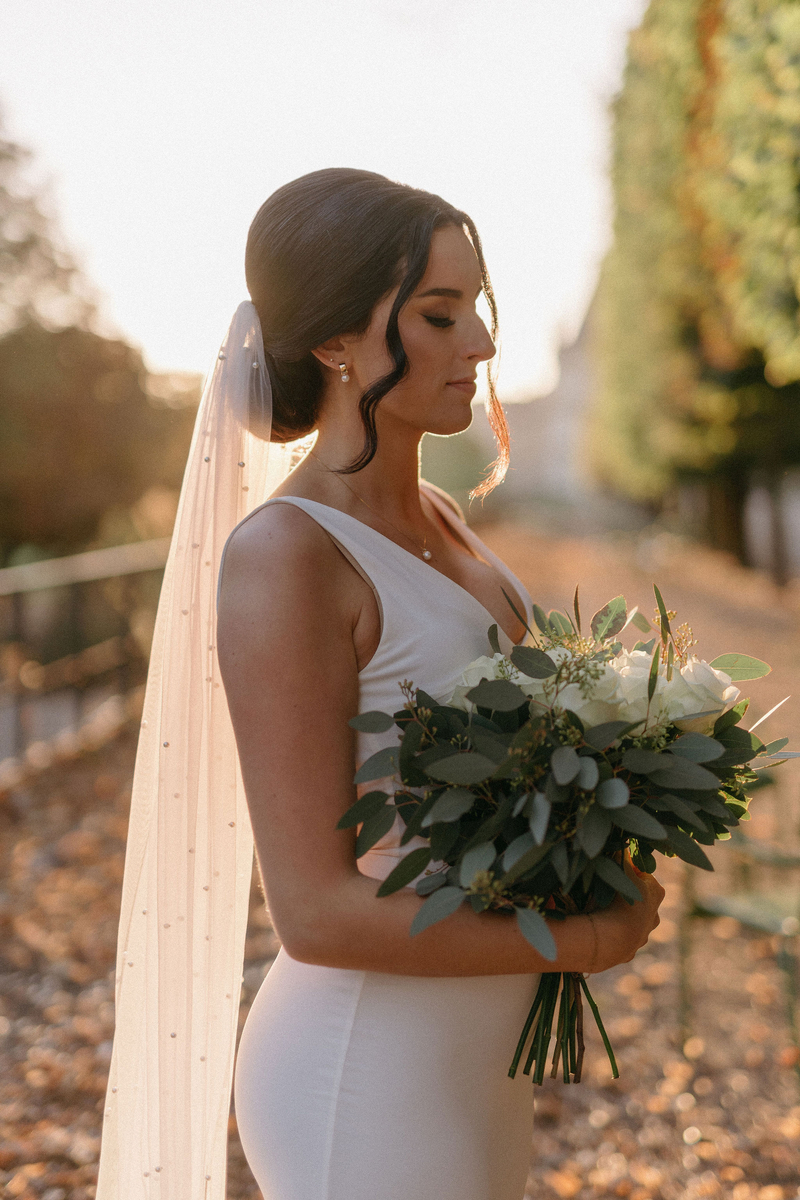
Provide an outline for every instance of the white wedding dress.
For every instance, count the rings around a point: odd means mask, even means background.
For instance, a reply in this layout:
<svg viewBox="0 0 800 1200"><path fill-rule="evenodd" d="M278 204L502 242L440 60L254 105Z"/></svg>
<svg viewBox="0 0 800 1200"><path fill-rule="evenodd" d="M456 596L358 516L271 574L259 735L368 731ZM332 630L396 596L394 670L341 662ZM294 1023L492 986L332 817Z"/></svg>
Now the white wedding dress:
<svg viewBox="0 0 800 1200"><path fill-rule="evenodd" d="M281 951L255 998L241 1037L235 1075L235 1109L242 1146L265 1200L523 1200L531 1147L533 1107L531 1080L521 1073L512 1082L506 1073L539 979L529 975L438 978L404 976L300 964ZM465 589L357 519L316 501L282 496L266 503L294 503L325 528L375 590L382 618L382 634L376 654L360 674L360 711L395 711L403 705L398 683L406 678L440 699L450 694L466 664L489 651L486 631L495 618ZM458 536L508 580L531 614L530 598L520 582L434 492L426 494ZM363 874L384 879L399 859L422 842L398 845L402 828L399 818L394 829L358 863ZM396 734L358 735L357 763L396 738ZM502 648L511 649L510 640L500 632Z"/></svg>

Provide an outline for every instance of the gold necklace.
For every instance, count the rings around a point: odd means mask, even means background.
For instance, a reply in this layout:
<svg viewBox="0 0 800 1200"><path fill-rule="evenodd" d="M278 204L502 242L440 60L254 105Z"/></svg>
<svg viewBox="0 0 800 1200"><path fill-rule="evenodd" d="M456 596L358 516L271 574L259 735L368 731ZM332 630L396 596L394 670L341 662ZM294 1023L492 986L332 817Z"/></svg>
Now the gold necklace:
<svg viewBox="0 0 800 1200"><path fill-rule="evenodd" d="M430 562L433 556L431 551L427 548L427 536L425 537L421 548L416 540L396 526L358 494L339 473L334 471L324 463L314 450L310 448L309 453L331 474L335 476L344 484L354 497L402 537L416 546L420 551L422 557L426 562Z"/></svg>

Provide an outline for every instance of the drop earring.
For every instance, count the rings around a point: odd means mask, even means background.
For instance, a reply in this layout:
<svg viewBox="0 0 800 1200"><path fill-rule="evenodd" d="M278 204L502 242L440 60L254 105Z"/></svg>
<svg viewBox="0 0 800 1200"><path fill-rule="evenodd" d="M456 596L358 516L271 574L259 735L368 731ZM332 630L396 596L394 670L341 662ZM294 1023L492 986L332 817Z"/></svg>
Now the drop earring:
<svg viewBox="0 0 800 1200"><path fill-rule="evenodd" d="M340 363L339 366L340 376L341 382L345 383L349 382L350 377L346 363Z"/></svg>

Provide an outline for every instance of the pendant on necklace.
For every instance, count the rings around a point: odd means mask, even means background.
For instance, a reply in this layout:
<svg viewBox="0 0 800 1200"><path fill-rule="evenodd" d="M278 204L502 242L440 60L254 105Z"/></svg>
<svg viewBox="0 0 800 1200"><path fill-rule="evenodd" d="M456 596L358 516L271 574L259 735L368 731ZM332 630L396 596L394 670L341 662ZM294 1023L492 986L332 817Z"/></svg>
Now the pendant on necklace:
<svg viewBox="0 0 800 1200"><path fill-rule="evenodd" d="M427 549L423 549L422 556L426 561L430 561L432 558L432 552Z"/></svg>

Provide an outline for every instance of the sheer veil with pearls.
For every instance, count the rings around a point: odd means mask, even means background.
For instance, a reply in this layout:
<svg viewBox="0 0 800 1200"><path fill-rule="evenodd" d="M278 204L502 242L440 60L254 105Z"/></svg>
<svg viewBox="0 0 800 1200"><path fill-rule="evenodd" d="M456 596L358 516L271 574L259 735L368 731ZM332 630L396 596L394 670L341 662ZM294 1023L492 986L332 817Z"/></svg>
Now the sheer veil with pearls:
<svg viewBox="0 0 800 1200"><path fill-rule="evenodd" d="M204 387L186 468L158 609L135 768L123 885L116 972L116 1027L104 1115L97 1200L224 1200L228 1119L253 856L253 842L233 733L215 650L217 575L225 542L234 527L275 489L291 467L292 447L270 444L271 392L258 316L251 302L238 307Z"/></svg>

